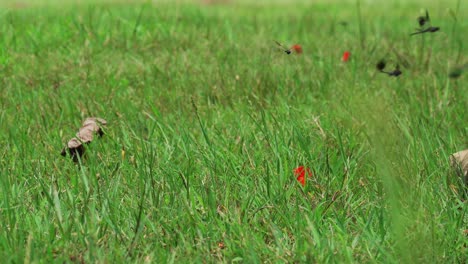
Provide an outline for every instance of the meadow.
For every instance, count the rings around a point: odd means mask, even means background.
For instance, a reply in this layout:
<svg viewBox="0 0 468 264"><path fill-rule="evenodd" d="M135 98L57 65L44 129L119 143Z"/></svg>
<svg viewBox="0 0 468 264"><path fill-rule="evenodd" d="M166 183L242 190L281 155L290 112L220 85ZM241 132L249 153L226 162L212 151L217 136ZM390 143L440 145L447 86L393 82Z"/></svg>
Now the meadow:
<svg viewBox="0 0 468 264"><path fill-rule="evenodd" d="M450 166L450 154L468 148L468 92L466 72L458 78L449 78L450 70L467 62L468 3L464 1L208 1L192 2L110 1L78 3L14 1L0 2L0 258L2 263L405 263L466 263L468 259L467 187ZM107 119L104 135L86 146L86 153L77 163L59 153L88 116ZM416 19L427 9L438 32L409 36L419 27ZM384 58L390 70L398 64L403 74L396 77L377 72L376 64ZM304 52L287 55L273 41L289 46L299 43ZM302 187L294 172L300 165L312 171ZM341 60L345 50L351 54L347 62Z"/></svg>

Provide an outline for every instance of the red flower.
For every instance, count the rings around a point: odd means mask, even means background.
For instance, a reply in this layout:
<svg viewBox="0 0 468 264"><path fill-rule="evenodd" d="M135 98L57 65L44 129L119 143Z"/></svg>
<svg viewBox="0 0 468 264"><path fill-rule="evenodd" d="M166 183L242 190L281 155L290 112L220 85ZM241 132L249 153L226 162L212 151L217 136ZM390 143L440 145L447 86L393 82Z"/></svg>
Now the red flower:
<svg viewBox="0 0 468 264"><path fill-rule="evenodd" d="M291 49L292 50L298 54L301 54L302 52L302 47L298 44L296 44L292 46Z"/></svg>
<svg viewBox="0 0 468 264"><path fill-rule="evenodd" d="M312 173L310 169L311 168L306 168L303 166L299 166L294 170L294 174L297 178L297 179L303 187L304 186L305 186L306 178L306 174L307 172L307 177L312 177Z"/></svg>
<svg viewBox="0 0 468 264"><path fill-rule="evenodd" d="M351 54L349 51L345 51L343 54L342 59L343 62L347 62L348 61Z"/></svg>

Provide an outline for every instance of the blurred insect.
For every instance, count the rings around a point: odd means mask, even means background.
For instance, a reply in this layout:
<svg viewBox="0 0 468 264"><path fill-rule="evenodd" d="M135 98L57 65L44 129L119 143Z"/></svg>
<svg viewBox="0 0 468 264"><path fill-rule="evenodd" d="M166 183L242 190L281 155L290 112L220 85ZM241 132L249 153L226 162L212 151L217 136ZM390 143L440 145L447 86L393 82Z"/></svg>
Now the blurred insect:
<svg viewBox="0 0 468 264"><path fill-rule="evenodd" d="M377 70L382 73L389 74L387 75L397 77L402 74L402 71L400 69L398 63L393 71L384 71L386 64L385 60L380 60L376 65Z"/></svg>
<svg viewBox="0 0 468 264"><path fill-rule="evenodd" d="M346 21L339 21L338 24L344 27L348 26L348 22Z"/></svg>
<svg viewBox="0 0 468 264"><path fill-rule="evenodd" d="M456 79L460 77L465 69L468 68L468 63L467 63L463 65L455 68L450 71L449 74L449 78Z"/></svg>
<svg viewBox="0 0 468 264"><path fill-rule="evenodd" d="M386 66L386 62L384 60L380 60L377 64L376 67L378 70L382 72Z"/></svg>
<svg viewBox="0 0 468 264"><path fill-rule="evenodd" d="M287 55L291 54L291 50L289 49L288 49L282 45L282 44L275 40L274 42L278 45L281 49L282 50L287 54L289 54Z"/></svg>
<svg viewBox="0 0 468 264"><path fill-rule="evenodd" d="M425 16L421 16L417 18L418 23L420 27L416 32L410 34L410 36L417 35L415 34L420 34L429 32L432 33L436 32L440 30L440 27L432 26L430 20L429 14L427 10Z"/></svg>

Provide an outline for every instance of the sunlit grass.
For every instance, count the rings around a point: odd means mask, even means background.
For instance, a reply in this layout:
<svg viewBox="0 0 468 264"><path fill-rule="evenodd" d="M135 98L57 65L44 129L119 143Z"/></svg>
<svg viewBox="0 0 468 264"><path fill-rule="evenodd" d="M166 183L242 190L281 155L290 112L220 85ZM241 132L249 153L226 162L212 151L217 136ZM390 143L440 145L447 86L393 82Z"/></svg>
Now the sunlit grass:
<svg viewBox="0 0 468 264"><path fill-rule="evenodd" d="M454 80L447 78L450 68L466 62L467 4L454 2L428 4L386 2L387 9L361 1L362 28L358 28L357 3L325 4L294 4L179 5L146 3L32 6L4 9L0 18L0 146L0 255L5 262L238 262L381 262L464 263L467 255L465 187L449 168L449 154L468 147L466 75ZM80 166L59 155L66 141L75 135L83 120L94 115L109 121L104 138L92 141ZM422 8L429 8L432 19L443 31L410 38ZM398 79L377 72L374 65L383 57L394 63L404 57L409 63ZM297 166L308 166L314 175L302 189L293 172ZM305 51L300 55L278 52L274 39L289 46L298 43ZM340 59L344 51L352 52L347 64Z"/></svg>

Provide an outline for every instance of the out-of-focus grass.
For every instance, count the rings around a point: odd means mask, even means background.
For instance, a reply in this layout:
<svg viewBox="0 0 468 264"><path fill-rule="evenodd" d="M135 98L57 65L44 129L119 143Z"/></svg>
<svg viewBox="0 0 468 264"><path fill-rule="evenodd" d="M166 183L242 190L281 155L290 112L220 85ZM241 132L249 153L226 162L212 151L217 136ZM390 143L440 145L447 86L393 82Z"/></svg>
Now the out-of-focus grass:
<svg viewBox="0 0 468 264"><path fill-rule="evenodd" d="M465 190L449 168L448 155L467 146L467 89L464 76L457 80L448 80L447 73L452 66L466 62L466 4L453 2L419 4L406 2L368 3L361 1L362 27L360 31L355 3L202 5L138 3L114 4L51 5L4 9L0 17L0 90L0 255L5 262L144 262L405 262L448 262L463 263L466 259L466 203L462 199ZM90 144L83 165L76 165L59 155L64 143L75 134L83 119L89 116L100 116L110 121L105 137ZM442 32L409 38L422 8L429 8L434 25L442 27ZM390 67L403 56L410 64L399 78L390 78L375 71L374 64L383 57L391 59ZM293 169L301 165L310 167L314 174L303 190L293 175ZM276 49L273 39L288 44L300 43L304 54L288 56ZM346 49L352 53L349 63L340 62L340 56Z"/></svg>

